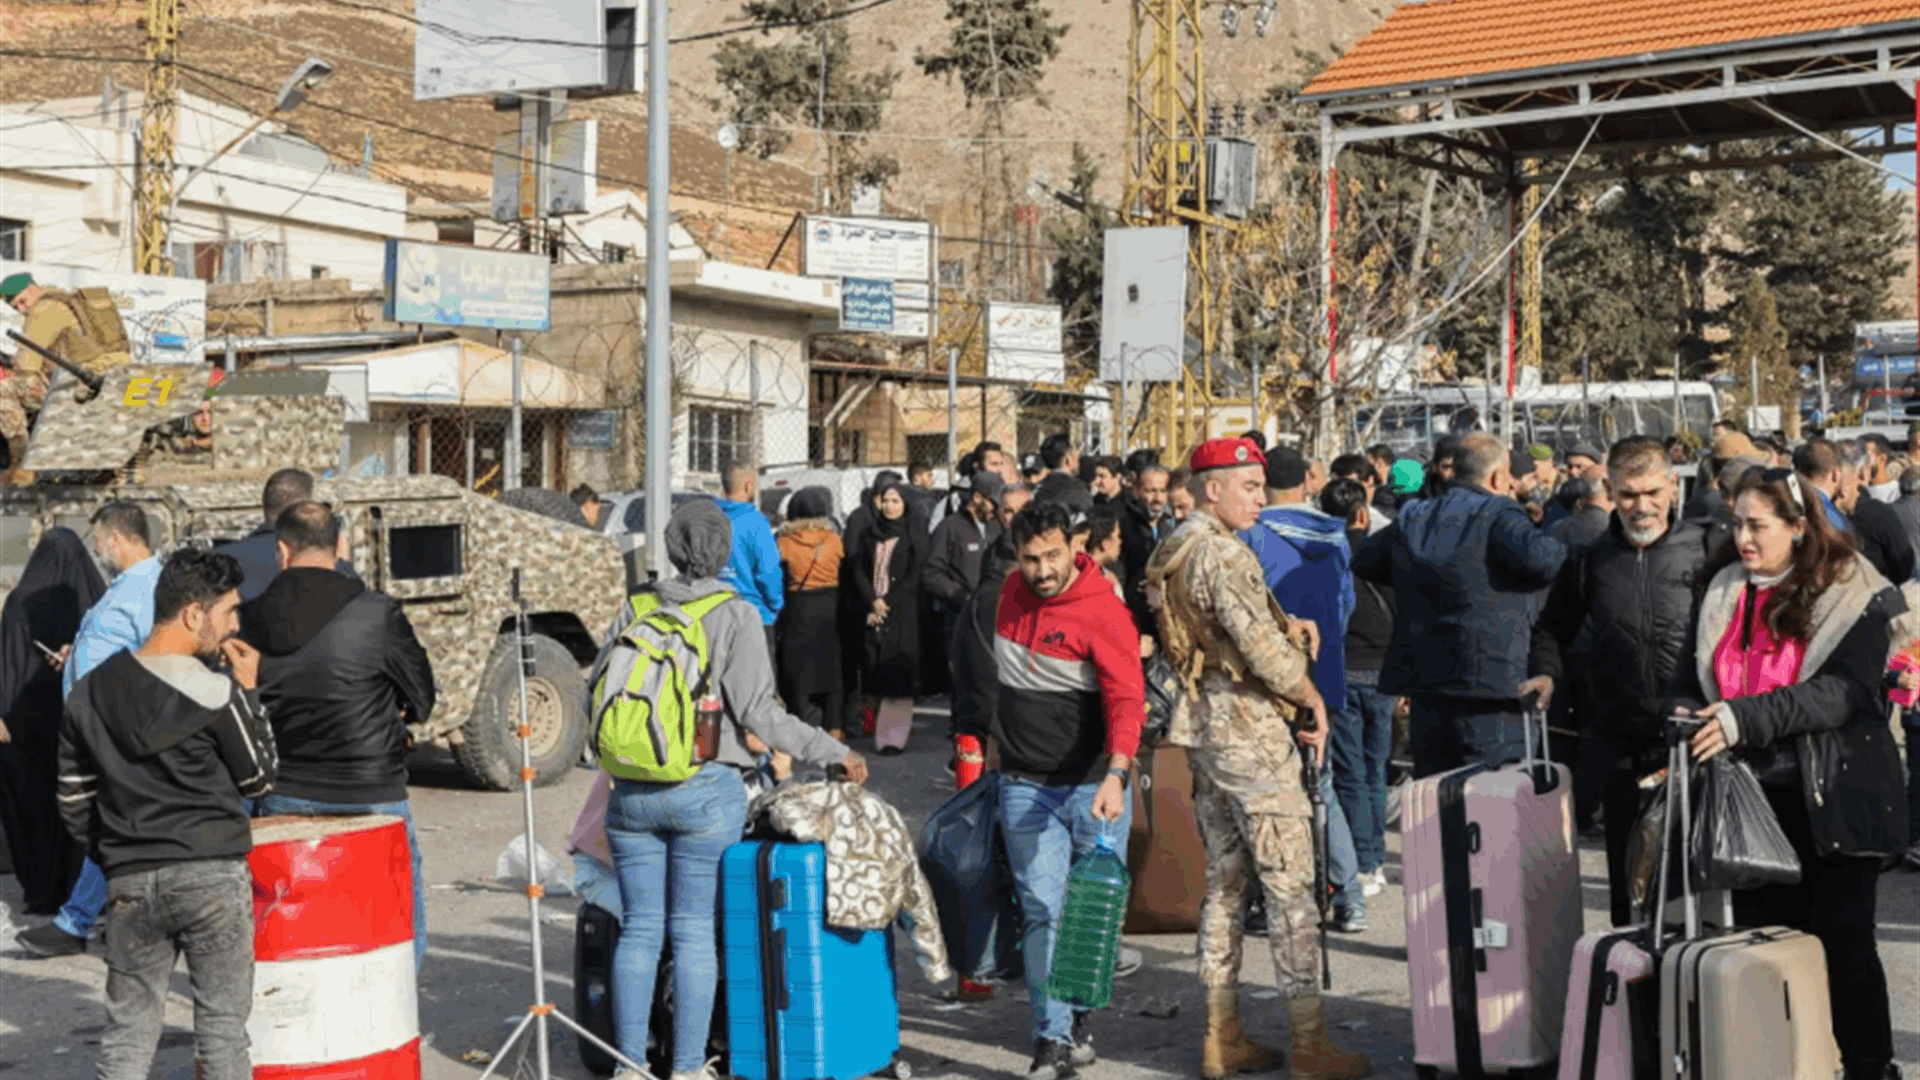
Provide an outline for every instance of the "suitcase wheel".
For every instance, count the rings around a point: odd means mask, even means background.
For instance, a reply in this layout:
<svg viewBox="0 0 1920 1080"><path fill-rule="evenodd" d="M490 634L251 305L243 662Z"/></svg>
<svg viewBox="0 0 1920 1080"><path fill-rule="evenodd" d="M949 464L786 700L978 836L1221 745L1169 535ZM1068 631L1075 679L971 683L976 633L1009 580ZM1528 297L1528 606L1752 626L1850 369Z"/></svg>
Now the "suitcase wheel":
<svg viewBox="0 0 1920 1080"><path fill-rule="evenodd" d="M890 1078L894 1080L911 1080L912 1074L912 1068L909 1062L901 1055L896 1053L888 1067L877 1075Z"/></svg>
<svg viewBox="0 0 1920 1080"><path fill-rule="evenodd" d="M1427 1065L1415 1065L1415 1076L1420 1080L1439 1080L1441 1073L1437 1066Z"/></svg>

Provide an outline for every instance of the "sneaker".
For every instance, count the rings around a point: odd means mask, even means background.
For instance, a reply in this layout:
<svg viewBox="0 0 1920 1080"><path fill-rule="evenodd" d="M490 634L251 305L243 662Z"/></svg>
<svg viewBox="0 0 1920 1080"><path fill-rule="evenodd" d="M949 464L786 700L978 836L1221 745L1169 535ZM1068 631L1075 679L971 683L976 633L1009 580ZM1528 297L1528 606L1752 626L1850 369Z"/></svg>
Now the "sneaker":
<svg viewBox="0 0 1920 1080"><path fill-rule="evenodd" d="M1343 909L1336 911L1329 927L1333 931L1346 934L1359 934L1367 931L1367 921L1364 909Z"/></svg>
<svg viewBox="0 0 1920 1080"><path fill-rule="evenodd" d="M712 1058L705 1063L702 1068L696 1071L675 1071L671 1073L670 1080L718 1080L719 1076L717 1068L719 1058Z"/></svg>
<svg viewBox="0 0 1920 1080"><path fill-rule="evenodd" d="M1372 872L1359 875L1358 879L1362 885L1362 892L1364 897L1372 897L1378 895L1385 889L1384 869L1377 869Z"/></svg>
<svg viewBox="0 0 1920 1080"><path fill-rule="evenodd" d="M1089 1028L1089 1012L1075 1012L1073 1018L1072 1033L1071 1062L1076 1067L1096 1064L1097 1058Z"/></svg>
<svg viewBox="0 0 1920 1080"><path fill-rule="evenodd" d="M1116 960L1115 979L1125 978L1138 972L1143 965L1144 959L1143 954L1137 949L1121 946L1118 951Z"/></svg>
<svg viewBox="0 0 1920 1080"><path fill-rule="evenodd" d="M87 950L87 939L68 934L50 921L38 927L23 931L16 935L15 941L35 957L49 958L81 954Z"/></svg>
<svg viewBox="0 0 1920 1080"><path fill-rule="evenodd" d="M1906 867L1910 870L1916 871L1920 871L1920 844L1915 844L1908 849L1905 858Z"/></svg>
<svg viewBox="0 0 1920 1080"><path fill-rule="evenodd" d="M964 977L959 977L956 999L963 1002L976 1002L990 1000L995 996L996 988L990 983L977 981Z"/></svg>
<svg viewBox="0 0 1920 1080"><path fill-rule="evenodd" d="M1036 1040L1034 1057L1026 1076L1028 1080L1071 1080L1078 1075L1073 1059L1074 1048L1068 1044L1047 1039Z"/></svg>

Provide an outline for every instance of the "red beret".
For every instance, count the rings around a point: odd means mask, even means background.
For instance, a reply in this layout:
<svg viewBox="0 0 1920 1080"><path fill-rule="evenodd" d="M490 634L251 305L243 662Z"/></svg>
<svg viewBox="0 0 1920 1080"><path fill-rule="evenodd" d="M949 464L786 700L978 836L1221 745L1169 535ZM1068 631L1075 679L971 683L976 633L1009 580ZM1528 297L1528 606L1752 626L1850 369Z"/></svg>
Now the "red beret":
<svg viewBox="0 0 1920 1080"><path fill-rule="evenodd" d="M1227 468L1252 464L1265 466L1266 458L1260 447L1248 438L1214 438L1206 441L1195 449L1190 457L1189 466L1195 473L1216 468Z"/></svg>

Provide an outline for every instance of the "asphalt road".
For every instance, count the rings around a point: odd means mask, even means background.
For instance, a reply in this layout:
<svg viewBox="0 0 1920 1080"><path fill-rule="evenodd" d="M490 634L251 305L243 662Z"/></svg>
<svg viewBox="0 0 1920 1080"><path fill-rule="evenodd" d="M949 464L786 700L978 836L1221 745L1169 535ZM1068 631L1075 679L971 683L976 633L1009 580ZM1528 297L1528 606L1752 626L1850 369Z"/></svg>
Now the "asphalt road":
<svg viewBox="0 0 1920 1080"><path fill-rule="evenodd" d="M484 1068L470 1057L495 1054L532 999L527 907L520 889L490 880L496 857L523 830L519 795L472 792L448 759L424 755L415 761L413 804L426 854L430 946L420 990L425 1080L471 1079ZM0 944L0 1079L82 1080L91 1076L102 1024L103 965L95 954L58 960L28 960L9 937ZM1129 938L1147 956L1144 970L1117 985L1113 1009L1093 1022L1100 1063L1082 1071L1091 1080L1195 1076L1204 1014L1196 978L1192 934ZM1374 1057L1378 1077L1413 1076L1397 836L1390 834L1389 888L1372 901L1368 934L1335 937L1330 1016L1341 1038ZM1025 1073L1030 1017L1019 985L989 1003L959 1006L922 978L902 948L899 974L904 1051L917 1079L983 1080ZM1894 873L1882 878L1879 936L1893 997L1896 1052L1909 1076L1920 1078L1920 874ZM874 788L901 810L915 828L952 790L944 764L944 714L928 708L918 717L912 747L898 759L874 759ZM570 1004L574 900L554 896L542 904L548 998ZM1271 965L1261 941L1248 948L1244 974L1245 1019L1253 1032L1279 1040L1285 1031L1284 1006L1272 989ZM536 792L538 840L563 860L567 836L592 774L581 769L561 784ZM176 970L154 1077L191 1079L191 1013L185 972ZM1581 851L1587 927L1605 925L1604 863L1597 846ZM586 1079L571 1035L557 1032L551 1039L553 1077ZM510 1052L499 1075L534 1077L531 1056ZM9 875L0 886L0 902L19 912L18 887Z"/></svg>

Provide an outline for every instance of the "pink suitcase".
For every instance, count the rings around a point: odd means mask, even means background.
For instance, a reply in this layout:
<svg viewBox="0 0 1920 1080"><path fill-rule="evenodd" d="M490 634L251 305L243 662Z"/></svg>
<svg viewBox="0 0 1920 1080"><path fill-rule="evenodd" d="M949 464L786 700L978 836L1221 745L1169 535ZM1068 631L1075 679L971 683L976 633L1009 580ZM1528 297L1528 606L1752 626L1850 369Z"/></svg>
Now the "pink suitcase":
<svg viewBox="0 0 1920 1080"><path fill-rule="evenodd" d="M1409 973L1417 1075L1425 1078L1447 1072L1470 1078L1523 1072L1549 1076L1557 1059L1571 964L1583 921L1574 835L1571 777L1567 768L1544 760L1545 715L1528 710L1526 759L1494 768L1478 764L1411 783L1406 796L1404 872Z"/></svg>
<svg viewBox="0 0 1920 1080"><path fill-rule="evenodd" d="M1559 1080L1653 1080L1658 1074L1659 1036L1659 984L1656 958L1646 950L1646 929L1632 928L1587 934L1575 946L1561 1046Z"/></svg>

